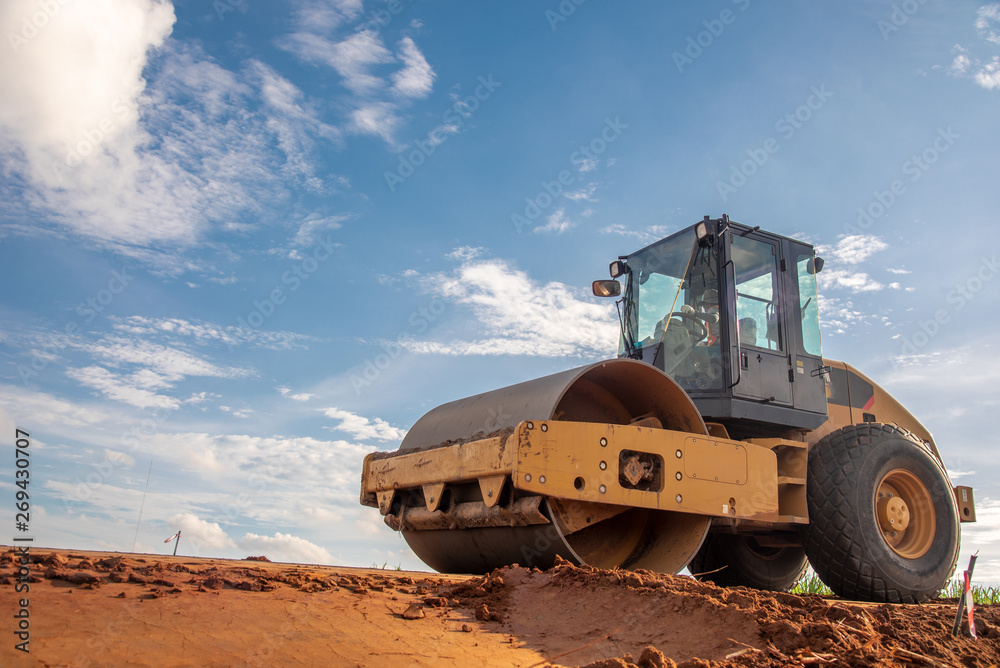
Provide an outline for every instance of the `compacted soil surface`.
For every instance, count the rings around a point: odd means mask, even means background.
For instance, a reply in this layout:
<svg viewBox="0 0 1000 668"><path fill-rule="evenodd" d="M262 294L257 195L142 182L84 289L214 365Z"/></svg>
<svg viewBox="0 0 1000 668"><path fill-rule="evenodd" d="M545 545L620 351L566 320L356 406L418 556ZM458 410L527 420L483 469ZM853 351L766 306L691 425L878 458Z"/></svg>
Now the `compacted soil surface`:
<svg viewBox="0 0 1000 668"><path fill-rule="evenodd" d="M868 666L1000 666L1000 605L975 609L978 638L951 635L957 602L947 601L911 606L859 603L812 595L802 596L714 586L688 578L637 571L606 571L563 564L545 572L513 566L479 577L277 563L256 556L242 561L185 557L31 549L26 572L21 569L21 555L13 549L0 553L0 665L5 666L416 666L572 666L603 667Z"/></svg>

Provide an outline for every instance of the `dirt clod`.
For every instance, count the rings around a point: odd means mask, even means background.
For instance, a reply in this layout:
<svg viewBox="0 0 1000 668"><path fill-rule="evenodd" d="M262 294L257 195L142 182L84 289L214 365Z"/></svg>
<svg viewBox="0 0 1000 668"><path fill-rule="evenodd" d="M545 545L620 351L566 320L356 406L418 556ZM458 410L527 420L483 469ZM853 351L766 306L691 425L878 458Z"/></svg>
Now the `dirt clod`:
<svg viewBox="0 0 1000 668"><path fill-rule="evenodd" d="M404 619L411 620L421 619L425 617L425 614L422 607L417 602L409 605L402 615Z"/></svg>

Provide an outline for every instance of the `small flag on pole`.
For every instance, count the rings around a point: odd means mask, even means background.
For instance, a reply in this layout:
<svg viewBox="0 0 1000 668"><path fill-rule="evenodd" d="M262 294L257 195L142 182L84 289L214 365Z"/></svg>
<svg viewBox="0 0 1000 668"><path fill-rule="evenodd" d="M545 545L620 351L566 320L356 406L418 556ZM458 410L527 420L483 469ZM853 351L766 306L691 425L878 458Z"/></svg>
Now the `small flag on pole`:
<svg viewBox="0 0 1000 668"><path fill-rule="evenodd" d="M170 537L163 542L168 543L175 539L177 539L173 553L175 557L177 553L177 549L179 545L181 534L180 529L178 532Z"/></svg>
<svg viewBox="0 0 1000 668"><path fill-rule="evenodd" d="M964 571L964 592L967 603L967 616L970 633L973 638L977 638L977 632L974 620L974 598L971 589L971 580L970 571Z"/></svg>

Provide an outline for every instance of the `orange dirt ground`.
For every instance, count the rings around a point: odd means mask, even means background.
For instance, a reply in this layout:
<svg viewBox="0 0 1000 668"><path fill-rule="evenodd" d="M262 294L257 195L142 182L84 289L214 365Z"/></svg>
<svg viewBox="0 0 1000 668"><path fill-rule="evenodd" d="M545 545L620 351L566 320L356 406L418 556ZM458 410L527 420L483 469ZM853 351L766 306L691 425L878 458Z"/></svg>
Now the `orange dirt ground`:
<svg viewBox="0 0 1000 668"><path fill-rule="evenodd" d="M0 554L0 666L200 666L204 665L443 666L575 666L602 667L717 666L985 666L1000 665L1000 605L976 609L979 639L951 636L955 602L908 606L859 604L811 595L772 594L741 588L721 588L685 577L626 571L604 571L562 564L546 572L511 566L484 577L446 576L413 572L148 555L32 549L28 593L15 594L18 564L14 549ZM29 599L29 654L15 650L20 597Z"/></svg>

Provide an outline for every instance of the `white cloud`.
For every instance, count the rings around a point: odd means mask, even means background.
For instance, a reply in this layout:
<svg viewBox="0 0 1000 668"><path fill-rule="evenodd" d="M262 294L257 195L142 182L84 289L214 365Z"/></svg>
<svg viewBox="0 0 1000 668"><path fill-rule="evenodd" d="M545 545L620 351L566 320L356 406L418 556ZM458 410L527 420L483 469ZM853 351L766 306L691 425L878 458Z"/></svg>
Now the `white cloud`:
<svg viewBox="0 0 1000 668"><path fill-rule="evenodd" d="M380 418L376 418L372 420L335 407L322 410L326 417L340 421L337 425L327 428L333 431L340 431L348 433L354 437L363 440L401 440L406 435L406 430L394 427Z"/></svg>
<svg viewBox="0 0 1000 668"><path fill-rule="evenodd" d="M263 555L274 561L297 563L320 564L333 564L333 557L327 550L307 540L288 534L277 532L272 536L260 535L248 532L239 541L239 547L243 550L249 552L249 556Z"/></svg>
<svg viewBox="0 0 1000 668"><path fill-rule="evenodd" d="M317 395L308 393L292 393L291 389L287 387L278 387L277 390L284 396L295 401L304 402L308 401Z"/></svg>
<svg viewBox="0 0 1000 668"><path fill-rule="evenodd" d="M217 523L204 521L191 513L181 513L171 517L169 521L169 532L175 533L174 528L181 531L181 541L192 544L199 549L216 550L224 550L237 548L236 544ZM164 540L169 536L165 535Z"/></svg>
<svg viewBox="0 0 1000 668"><path fill-rule="evenodd" d="M266 106L273 112L267 120L266 127L277 139L280 148L286 159L282 169L291 177L300 176L307 187L315 191L322 191L324 184L315 174L313 166L309 158L315 147L314 137L321 137L337 142L341 139L341 130L322 121L318 109L306 101L303 92L264 63L252 59L249 64L250 73L260 87L261 96Z"/></svg>
<svg viewBox="0 0 1000 668"><path fill-rule="evenodd" d="M536 234L544 234L549 233L562 234L576 225L565 217L565 208L559 208L550 215L548 217L545 225L536 227L531 231Z"/></svg>
<svg viewBox="0 0 1000 668"><path fill-rule="evenodd" d="M327 188L313 168L316 138L337 142L342 131L322 121L315 105L309 103L297 88L264 64L249 59L240 74L222 68L193 45L168 40L175 19L171 4L160 0L97 0L89 3L58 3L58 10L36 36L19 47L14 57L0 60L0 166L23 179L27 187L8 194L24 205L19 231L36 235L50 230L34 225L40 211L50 224L178 274L190 267L175 251L198 242L213 228L239 232L237 218L250 214L257 219L298 184L317 192ZM34 0L13 0L0 6L0 30L4 35L20 33L23 19L39 9ZM152 72L147 84L142 72Z"/></svg>
<svg viewBox="0 0 1000 668"><path fill-rule="evenodd" d="M394 135L396 130L401 123L395 106L389 103L381 102L371 102L362 105L351 114L352 128L359 133L381 137L388 144L396 146Z"/></svg>
<svg viewBox="0 0 1000 668"><path fill-rule="evenodd" d="M147 370L137 370L133 382L139 386L157 388L166 387L186 376L199 376L233 378L245 377L252 374L247 370L234 367L220 367L202 358L181 349L148 341L117 336L107 336L94 343L80 342L72 345L113 366L136 365Z"/></svg>
<svg viewBox="0 0 1000 668"><path fill-rule="evenodd" d="M12 415L24 424L37 424L42 423L63 425L75 428L84 428L101 422L111 417L105 411L82 405L78 402L70 402L50 394L33 391L23 386L0 385L0 405L6 407Z"/></svg>
<svg viewBox="0 0 1000 668"><path fill-rule="evenodd" d="M819 287L824 290L845 289L855 293L879 291L887 287L866 273L854 267L866 261L875 254L888 248L888 244L876 236L859 234L842 237L835 245L820 245L816 247L817 254L822 254L827 261L824 269L816 276Z"/></svg>
<svg viewBox="0 0 1000 668"><path fill-rule="evenodd" d="M404 68L394 73L392 77L394 90L405 97L414 98L426 97L431 91L435 75L433 70L419 49L410 37L404 37L399 44L398 56L404 64Z"/></svg>
<svg viewBox="0 0 1000 668"><path fill-rule="evenodd" d="M455 249L446 255L448 259L463 261L463 262L471 260L481 256L484 250L480 247L462 246Z"/></svg>
<svg viewBox="0 0 1000 668"><path fill-rule="evenodd" d="M602 234L612 234L636 239L638 243L644 246L668 236L670 230L667 226L661 225L657 225L649 226L642 230L636 230L628 228L622 224L613 224L598 230Z"/></svg>
<svg viewBox="0 0 1000 668"><path fill-rule="evenodd" d="M1000 31L997 30L1000 25L1000 3L991 3L980 7L977 13L977 18L975 23L979 36L989 42L1000 45Z"/></svg>
<svg viewBox="0 0 1000 668"><path fill-rule="evenodd" d="M372 73L373 66L395 62L393 55L384 45L379 35L367 32L354 33L340 41L333 41L321 35L306 30L307 26L302 26L303 30L294 33L281 43L281 46L308 63L327 65L338 72L349 90L359 94L372 93L386 86L385 80Z"/></svg>
<svg viewBox="0 0 1000 668"><path fill-rule="evenodd" d="M956 43L952 50L954 55L950 70L952 76L972 79L977 85L988 90L1000 89L1000 56L994 55L981 58L970 53L970 49ZM978 46L985 49L994 50L995 46L1000 44L1000 3L992 3L979 7L975 24L977 34L985 43Z"/></svg>
<svg viewBox="0 0 1000 668"><path fill-rule="evenodd" d="M179 337L189 337L199 344L214 342L235 346L244 343L257 347L274 350L281 350L306 347L307 342L316 341L313 337L292 332L245 328L237 325L218 325L201 321L193 321L176 318L153 318L142 316L131 316L123 318L115 316L108 316L115 330L123 333L145 337L158 336L169 340Z"/></svg>
<svg viewBox="0 0 1000 668"><path fill-rule="evenodd" d="M100 366L89 366L82 368L66 368L66 375L85 386L90 387L99 391L112 400L123 402L141 408L162 408L175 409L179 407L180 401L175 398L151 392L138 386L134 379L130 382L125 377L114 374Z"/></svg>
<svg viewBox="0 0 1000 668"><path fill-rule="evenodd" d="M299 247L309 246L315 243L316 235L323 230L333 230L341 228L341 223L349 217L345 215L323 216L315 213L308 216L300 225L292 241L292 244Z"/></svg>
<svg viewBox="0 0 1000 668"><path fill-rule="evenodd" d="M856 293L865 292L872 292L882 290L885 286L876 280L871 278L867 273L848 269L841 269L825 268L817 276L817 281L821 290L838 289L846 289Z"/></svg>
<svg viewBox="0 0 1000 668"><path fill-rule="evenodd" d="M888 244L876 236L859 234L842 237L834 246L824 245L816 246L816 252L835 264L858 264L865 261L876 253L889 248Z"/></svg>
<svg viewBox="0 0 1000 668"><path fill-rule="evenodd" d="M845 301L837 298L821 296L819 300L820 321L824 330L836 334L843 334L849 331L852 327L865 322L865 314L856 308L851 300Z"/></svg>
<svg viewBox="0 0 1000 668"><path fill-rule="evenodd" d="M524 272L513 269L502 260L473 260L463 264L453 272L435 274L424 277L426 288L441 295L451 303L471 309L476 319L475 330L485 333L482 339L462 340L456 336L445 342L421 341L415 339L399 340L400 345L413 352L455 355L523 355L553 357L609 356L616 349L618 334L617 319L612 305L591 303L582 299L585 293L557 282L538 285Z"/></svg>
<svg viewBox="0 0 1000 668"><path fill-rule="evenodd" d="M330 31L340 26L347 21L358 16L363 6L363 0L308 0L304 2L300 2L294 13L295 20L298 25L309 26L318 31Z"/></svg>
<svg viewBox="0 0 1000 668"><path fill-rule="evenodd" d="M590 202L597 201L594 197L597 188L597 184L592 183L581 189L574 191L567 191L563 193L563 196L573 201L586 201Z"/></svg>
<svg viewBox="0 0 1000 668"><path fill-rule="evenodd" d="M128 454L105 448L104 451L104 459L106 462L110 462L118 466L122 466L126 468L131 468L135 463L135 459Z"/></svg>

